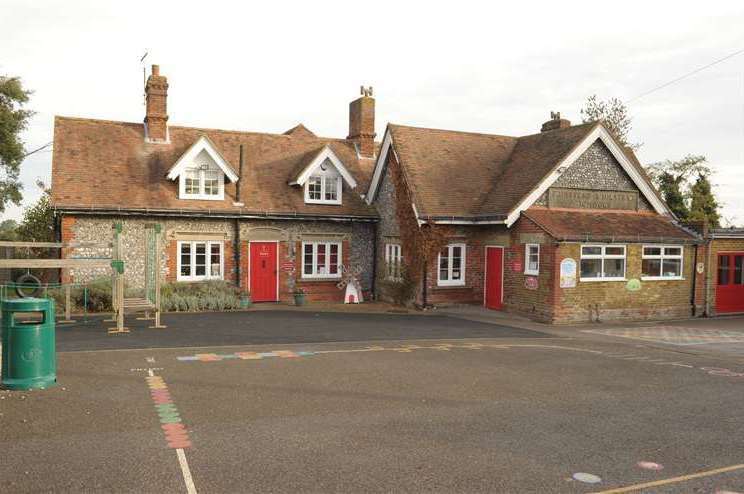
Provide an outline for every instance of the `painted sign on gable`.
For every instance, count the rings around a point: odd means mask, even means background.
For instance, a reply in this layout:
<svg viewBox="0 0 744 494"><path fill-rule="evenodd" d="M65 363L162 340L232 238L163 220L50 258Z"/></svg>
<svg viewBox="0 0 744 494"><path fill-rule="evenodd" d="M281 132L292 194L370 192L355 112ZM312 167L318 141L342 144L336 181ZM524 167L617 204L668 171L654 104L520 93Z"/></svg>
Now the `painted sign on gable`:
<svg viewBox="0 0 744 494"><path fill-rule="evenodd" d="M638 206L638 193L633 191L597 190L558 188L554 187L548 190L548 206L551 208L575 208L590 209L613 210L637 210Z"/></svg>

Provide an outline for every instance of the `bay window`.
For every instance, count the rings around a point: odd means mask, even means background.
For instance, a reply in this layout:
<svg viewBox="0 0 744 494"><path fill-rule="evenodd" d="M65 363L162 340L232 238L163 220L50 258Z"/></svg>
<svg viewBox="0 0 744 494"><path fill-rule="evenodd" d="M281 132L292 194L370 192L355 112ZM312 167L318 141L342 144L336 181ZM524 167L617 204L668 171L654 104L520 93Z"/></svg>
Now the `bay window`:
<svg viewBox="0 0 744 494"><path fill-rule="evenodd" d="M443 286L461 286L465 284L465 262L466 248L465 244L450 244L441 250L438 257L438 285Z"/></svg>
<svg viewBox="0 0 744 494"><path fill-rule="evenodd" d="M339 267L341 263L341 242L305 242L302 247L303 258L302 265L302 278L341 278L341 272Z"/></svg>
<svg viewBox="0 0 744 494"><path fill-rule="evenodd" d="M218 241L178 241L177 276L177 281L197 281L215 279L223 279L224 260L223 257L223 243Z"/></svg>
<svg viewBox="0 0 744 494"><path fill-rule="evenodd" d="M581 274L580 279L583 281L602 281L625 280L626 258L626 247L615 245L581 245Z"/></svg>
<svg viewBox="0 0 744 494"><path fill-rule="evenodd" d="M642 279L682 279L683 255L683 246L643 246L642 261Z"/></svg>

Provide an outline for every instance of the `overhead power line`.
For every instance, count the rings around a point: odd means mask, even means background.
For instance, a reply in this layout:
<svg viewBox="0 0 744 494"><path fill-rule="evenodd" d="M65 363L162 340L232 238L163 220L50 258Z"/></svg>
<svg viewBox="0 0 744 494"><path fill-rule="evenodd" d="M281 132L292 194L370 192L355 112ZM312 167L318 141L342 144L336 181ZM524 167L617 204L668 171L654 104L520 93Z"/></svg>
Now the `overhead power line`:
<svg viewBox="0 0 744 494"><path fill-rule="evenodd" d="M743 53L744 53L744 49L741 49L724 57L692 71L654 88L638 95L625 102L630 103L657 91L667 87L689 77L713 66Z"/></svg>

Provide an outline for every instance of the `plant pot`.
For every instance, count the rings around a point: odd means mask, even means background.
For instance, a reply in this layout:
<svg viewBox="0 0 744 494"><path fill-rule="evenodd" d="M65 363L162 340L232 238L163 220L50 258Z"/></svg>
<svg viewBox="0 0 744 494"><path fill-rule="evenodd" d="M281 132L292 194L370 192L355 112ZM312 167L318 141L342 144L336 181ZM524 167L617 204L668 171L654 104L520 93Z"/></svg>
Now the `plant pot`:
<svg viewBox="0 0 744 494"><path fill-rule="evenodd" d="M252 301L250 295L242 295L240 299L240 306L242 309L246 309L251 307L252 305Z"/></svg>
<svg viewBox="0 0 744 494"><path fill-rule="evenodd" d="M296 306L301 306L305 305L305 294L294 294L294 301Z"/></svg>

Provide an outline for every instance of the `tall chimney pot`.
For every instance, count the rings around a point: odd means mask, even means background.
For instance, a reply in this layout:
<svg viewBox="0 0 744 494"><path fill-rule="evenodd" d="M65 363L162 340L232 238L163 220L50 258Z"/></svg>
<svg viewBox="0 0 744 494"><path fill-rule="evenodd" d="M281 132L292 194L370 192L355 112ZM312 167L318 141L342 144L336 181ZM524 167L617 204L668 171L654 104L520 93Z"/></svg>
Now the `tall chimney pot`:
<svg viewBox="0 0 744 494"><path fill-rule="evenodd" d="M159 69L159 65L152 65L152 71L147 80L145 88L146 100L145 135L145 141L153 143L169 143L167 123L168 118L167 109L167 95L168 85L167 78L160 75Z"/></svg>
<svg viewBox="0 0 744 494"><path fill-rule="evenodd" d="M349 134L347 138L356 142L360 157L373 158L375 153L375 100L372 96L372 87L366 88L363 85L360 90L361 96L349 104Z"/></svg>

